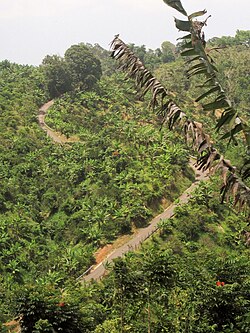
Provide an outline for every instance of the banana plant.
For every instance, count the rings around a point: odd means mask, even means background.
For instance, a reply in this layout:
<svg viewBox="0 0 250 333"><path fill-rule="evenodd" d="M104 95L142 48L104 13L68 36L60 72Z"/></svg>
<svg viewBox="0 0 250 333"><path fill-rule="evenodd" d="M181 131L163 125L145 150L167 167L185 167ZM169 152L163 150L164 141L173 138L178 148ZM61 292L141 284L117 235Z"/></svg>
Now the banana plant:
<svg viewBox="0 0 250 333"><path fill-rule="evenodd" d="M186 139L198 153L197 165L199 169L206 170L221 170L223 181L223 186L221 190L223 201L232 192L235 204L238 204L241 209L244 206L250 207L250 189L244 183L240 177L236 175L236 168L231 165L230 161L224 159L213 145L210 136L205 132L201 123L189 119L185 112L174 102L175 95L161 84L146 68L140 60L120 38L117 34L111 43L111 57L118 61L118 68L126 72L129 77L135 80L137 87L141 90L141 94L144 95L150 90L152 96L150 105L157 110L157 114L161 117L163 123L167 123L171 130L179 124L184 131ZM176 8L177 6L182 13L182 8L177 0Z"/></svg>
<svg viewBox="0 0 250 333"><path fill-rule="evenodd" d="M202 88L207 89L203 94L196 98L196 102L203 100L207 97L212 95L213 97L212 101L202 105L204 111L209 111L218 109L222 109L223 111L217 122L216 126L217 132L224 128L225 132L221 139L227 139L236 143L236 135L242 133L245 139L247 155L242 171L242 178L245 179L250 177L250 128L245 119L240 116L240 112L235 109L225 92L218 79L217 70L215 63L211 55L213 48L211 49L206 48L205 34L202 30L207 24L207 20L210 16L205 21L199 21L195 18L206 14L206 10L199 11L188 15L179 0L163 0L167 5L177 10L187 18L183 21L175 18L175 26L181 31L189 33L181 38L183 40L181 56L187 57L187 63L189 67L187 71L188 77L204 74L206 78Z"/></svg>

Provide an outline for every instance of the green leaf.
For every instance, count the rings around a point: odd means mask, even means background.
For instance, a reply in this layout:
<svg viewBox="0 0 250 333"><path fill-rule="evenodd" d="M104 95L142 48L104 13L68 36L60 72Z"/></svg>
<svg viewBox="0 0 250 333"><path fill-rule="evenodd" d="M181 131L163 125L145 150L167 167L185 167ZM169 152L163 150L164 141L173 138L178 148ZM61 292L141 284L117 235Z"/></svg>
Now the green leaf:
<svg viewBox="0 0 250 333"><path fill-rule="evenodd" d="M205 111L207 111L214 110L222 108L227 107L229 106L227 101L224 99L217 101L203 105L204 112Z"/></svg>
<svg viewBox="0 0 250 333"><path fill-rule="evenodd" d="M199 63L197 64L196 64L188 69L187 72L191 72L192 70L199 69L204 69L207 67L203 64L205 63Z"/></svg>
<svg viewBox="0 0 250 333"><path fill-rule="evenodd" d="M220 91L220 87L218 86L214 86L216 87L213 87L208 91L204 93L197 98L196 99L195 101L197 102L213 93L217 91Z"/></svg>
<svg viewBox="0 0 250 333"><path fill-rule="evenodd" d="M244 134L247 144L249 151L250 149L250 128L247 124L243 123L242 122L242 126Z"/></svg>
<svg viewBox="0 0 250 333"><path fill-rule="evenodd" d="M183 44L183 50L186 49L188 49L193 48L192 41L188 41L190 42L185 42L185 44Z"/></svg>
<svg viewBox="0 0 250 333"><path fill-rule="evenodd" d="M202 88L208 86L209 86L211 85L209 84L214 82L214 78L212 77L211 77L205 81L202 85L197 85L197 87L201 87Z"/></svg>
<svg viewBox="0 0 250 333"><path fill-rule="evenodd" d="M198 57L196 52L196 56L185 61L185 64L188 64L194 61L202 59L201 58L201 57L199 54ZM183 52L185 52L184 50Z"/></svg>
<svg viewBox="0 0 250 333"><path fill-rule="evenodd" d="M242 124L240 124L242 123L238 124L231 130L225 134L221 137L222 140L230 137L233 138L238 132L242 131Z"/></svg>
<svg viewBox="0 0 250 333"><path fill-rule="evenodd" d="M177 28L178 29L182 31L190 31L190 30L192 26L191 22L189 21L183 21L175 18L175 24Z"/></svg>
<svg viewBox="0 0 250 333"><path fill-rule="evenodd" d="M210 64L214 71L218 72L218 70L216 66L212 64Z"/></svg>
<svg viewBox="0 0 250 333"><path fill-rule="evenodd" d="M201 68L203 69L197 69L197 70L193 72L188 74L188 78L189 77L196 75L205 74L206 76L207 72L207 69L205 68Z"/></svg>
<svg viewBox="0 0 250 333"><path fill-rule="evenodd" d="M250 167L246 169L242 175L242 178L243 180L249 178L250 176Z"/></svg>
<svg viewBox="0 0 250 333"><path fill-rule="evenodd" d="M195 12L191 14L188 16L189 20L190 20L195 17L201 16L207 13L207 12L208 11L205 10L201 11Z"/></svg>
<svg viewBox="0 0 250 333"><path fill-rule="evenodd" d="M186 35L182 37L177 38L177 40L187 39L191 39L191 34L187 34L189 35Z"/></svg>
<svg viewBox="0 0 250 333"><path fill-rule="evenodd" d="M195 49L190 49L186 50L182 52L181 53L182 56L188 56L197 55L197 51L196 53Z"/></svg>
<svg viewBox="0 0 250 333"><path fill-rule="evenodd" d="M230 122L235 116L236 115L236 111L232 109L227 109L229 110L224 111L222 115L218 121L216 125L217 130L218 130L224 125Z"/></svg>
<svg viewBox="0 0 250 333"><path fill-rule="evenodd" d="M179 0L163 0L167 5L175 9L184 15L187 16L187 14L185 10L182 5L181 1Z"/></svg>

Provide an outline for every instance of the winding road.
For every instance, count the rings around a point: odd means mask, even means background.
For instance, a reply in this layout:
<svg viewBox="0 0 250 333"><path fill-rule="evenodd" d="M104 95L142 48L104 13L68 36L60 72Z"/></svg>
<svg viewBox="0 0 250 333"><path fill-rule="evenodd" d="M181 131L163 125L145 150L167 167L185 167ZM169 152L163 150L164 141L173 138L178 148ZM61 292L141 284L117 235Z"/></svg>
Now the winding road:
<svg viewBox="0 0 250 333"><path fill-rule="evenodd" d="M74 137L68 138L64 135L60 133L55 131L48 126L45 121L45 119L48 109L54 104L54 100L50 100L42 106L40 107L38 115L38 122L40 126L55 143L59 143L60 144L76 142L78 141L78 139Z"/></svg>
<svg viewBox="0 0 250 333"><path fill-rule="evenodd" d="M177 204L173 203L168 207L160 214L151 220L151 221L147 227L139 229L132 239L131 239L121 246L117 248L112 252L106 256L104 260L98 264L89 268L85 273L78 277L78 280L87 282L92 280L100 280L105 274L107 272L106 268L114 259L122 256L126 253L134 250L140 247L140 245L156 231L157 231L159 222L163 220L171 218L174 214L174 210ZM62 144L68 142L72 141L59 133L57 133L47 126L45 122L45 117L48 110L53 104L53 100L43 105L39 110L38 121L40 126L54 142ZM189 198L191 194L198 186L200 181L208 179L208 174L198 171L194 166L195 162L195 158L190 158L189 166L194 170L195 174L195 180L188 189L186 189L176 201L178 201L178 205L188 202Z"/></svg>
<svg viewBox="0 0 250 333"><path fill-rule="evenodd" d="M105 258L102 262L97 265L92 267L92 269L87 271L84 275L78 278L85 281L89 281L93 279L98 280L104 276L106 272L106 268L114 259L123 256L126 252L132 251L136 249L148 238L158 229L158 223L163 220L171 218L174 214L174 210L177 205L173 203L160 214L151 220L150 224L145 228L140 229L138 233L129 241L123 245L116 249ZM187 203L191 194L198 186L200 181L205 180L209 177L203 173L198 173L196 169L196 177L194 183L186 190L182 194L178 199L178 205L181 204ZM193 168L193 161L189 161Z"/></svg>

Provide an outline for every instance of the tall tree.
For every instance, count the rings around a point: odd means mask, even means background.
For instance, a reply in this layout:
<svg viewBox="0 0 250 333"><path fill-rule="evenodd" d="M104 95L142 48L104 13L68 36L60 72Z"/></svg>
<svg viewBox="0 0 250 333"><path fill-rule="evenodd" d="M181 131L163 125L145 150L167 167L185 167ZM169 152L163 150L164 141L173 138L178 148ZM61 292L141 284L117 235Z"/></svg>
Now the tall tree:
<svg viewBox="0 0 250 333"><path fill-rule="evenodd" d="M167 63L175 60L175 45L168 41L164 41L161 46L162 53L161 58L163 63Z"/></svg>
<svg viewBox="0 0 250 333"><path fill-rule="evenodd" d="M101 65L100 60L96 58L86 46L82 43L77 45L73 45L68 49L66 50L65 55L65 60L67 67L70 72L73 88L81 90L91 90L100 78L102 74Z"/></svg>
<svg viewBox="0 0 250 333"><path fill-rule="evenodd" d="M66 92L71 90L72 88L72 81L69 70L65 61L62 57L56 55L52 55L52 56L47 55L43 60L42 63L42 67L45 73L47 89L51 98L57 97Z"/></svg>

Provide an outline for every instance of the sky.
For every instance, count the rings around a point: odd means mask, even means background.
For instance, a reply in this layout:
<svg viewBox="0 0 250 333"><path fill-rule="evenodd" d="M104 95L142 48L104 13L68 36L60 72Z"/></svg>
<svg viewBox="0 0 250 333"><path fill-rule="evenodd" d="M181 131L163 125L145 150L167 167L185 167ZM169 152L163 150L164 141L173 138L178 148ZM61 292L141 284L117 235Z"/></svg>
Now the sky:
<svg viewBox="0 0 250 333"><path fill-rule="evenodd" d="M7 59L15 63L39 65L45 56L55 54L63 56L65 51L73 44L83 43L100 44L104 49L109 49L109 43L118 32L122 40L127 43L133 43L137 45L146 45L147 48L156 49L166 40L176 43L176 39L182 35L174 26L174 17L185 19L183 15L168 6L161 0L0 0L0 36L1 40L0 55L0 61ZM212 15L205 30L207 39L216 36L229 35L234 36L237 29L244 30L249 30L250 0L182 0L183 6L189 14L193 12L205 9Z"/></svg>

